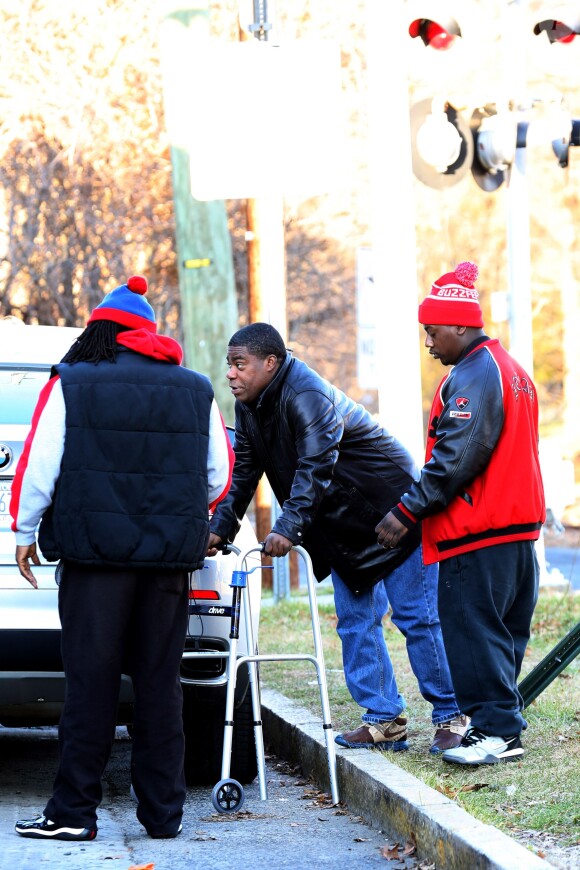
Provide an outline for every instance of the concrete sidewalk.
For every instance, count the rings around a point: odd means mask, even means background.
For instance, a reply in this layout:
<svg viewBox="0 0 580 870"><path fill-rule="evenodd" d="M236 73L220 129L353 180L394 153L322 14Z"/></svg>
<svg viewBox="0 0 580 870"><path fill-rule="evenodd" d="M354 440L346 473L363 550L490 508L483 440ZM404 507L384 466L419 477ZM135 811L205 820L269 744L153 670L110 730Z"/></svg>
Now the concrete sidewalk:
<svg viewBox="0 0 580 870"><path fill-rule="evenodd" d="M336 745L338 786L341 801L372 825L378 827L403 841L415 839L419 857L435 863L437 870L539 870L554 867L494 827L476 820L452 801L387 760L383 752L344 749ZM323 789L330 791L327 753L321 719L273 690L264 689L262 696L262 716L265 742L279 757L300 766L305 775L311 775Z"/></svg>

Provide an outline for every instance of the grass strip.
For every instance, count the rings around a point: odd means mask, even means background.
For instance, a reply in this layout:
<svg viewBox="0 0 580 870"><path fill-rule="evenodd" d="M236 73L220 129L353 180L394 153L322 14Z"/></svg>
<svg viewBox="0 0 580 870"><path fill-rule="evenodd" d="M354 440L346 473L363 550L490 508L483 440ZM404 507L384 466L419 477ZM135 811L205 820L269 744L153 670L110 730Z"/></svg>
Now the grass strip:
<svg viewBox="0 0 580 870"><path fill-rule="evenodd" d="M449 765L428 752L434 732L431 720L431 707L421 696L407 657L404 639L387 614L383 621L384 632L399 687L407 702L410 750L405 753L388 753L388 759L455 801L477 819L495 826L511 836L540 835L555 838L561 847L580 843L580 658L576 658L539 696L525 712L529 726L523 736L526 753L522 762L470 768ZM308 601L302 596L296 596L261 610L259 643L261 653L309 652L312 648L312 630ZM543 589L534 616L532 631L521 679L580 621L580 595ZM336 733L359 727L361 711L351 698L345 683L333 604L318 603L333 726ZM290 663L262 663L260 674L263 683L320 715L320 704L315 669L306 662Z"/></svg>

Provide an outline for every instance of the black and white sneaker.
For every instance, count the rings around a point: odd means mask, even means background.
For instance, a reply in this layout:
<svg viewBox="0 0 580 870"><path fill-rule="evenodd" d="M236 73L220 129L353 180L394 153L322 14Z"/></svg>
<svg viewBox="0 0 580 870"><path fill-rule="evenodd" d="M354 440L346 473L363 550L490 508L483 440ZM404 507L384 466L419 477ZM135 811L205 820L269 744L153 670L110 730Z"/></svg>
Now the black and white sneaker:
<svg viewBox="0 0 580 870"><path fill-rule="evenodd" d="M15 826L15 830L19 835L30 838L45 839L55 839L69 841L85 841L95 839L97 832L97 828L80 828L58 825L41 815L35 819L18 821Z"/></svg>
<svg viewBox="0 0 580 870"><path fill-rule="evenodd" d="M182 824L179 824L177 830L171 832L167 832L155 833L149 832L149 836L154 839L171 839L177 837L182 831Z"/></svg>
<svg viewBox="0 0 580 870"><path fill-rule="evenodd" d="M442 757L444 761L459 764L470 765L493 764L506 761L518 761L523 757L524 753L519 734L505 737L487 735L472 726L464 735L459 746L443 752Z"/></svg>

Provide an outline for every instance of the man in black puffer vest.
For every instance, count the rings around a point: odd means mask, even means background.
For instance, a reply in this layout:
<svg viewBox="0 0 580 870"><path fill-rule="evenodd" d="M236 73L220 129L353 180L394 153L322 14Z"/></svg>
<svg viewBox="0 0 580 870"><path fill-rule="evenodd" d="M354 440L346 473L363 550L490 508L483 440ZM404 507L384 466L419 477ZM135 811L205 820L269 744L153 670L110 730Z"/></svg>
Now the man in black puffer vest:
<svg viewBox="0 0 580 870"><path fill-rule="evenodd" d="M148 285L142 276L134 276L106 296L41 393L13 485L11 506L17 545L16 560L22 575L36 588L30 561L40 565L34 536L39 522L38 546L49 561L60 560L59 610L62 627L62 653L67 685L65 704L59 727L60 761L52 796L40 817L18 822L15 829L21 836L45 839L92 840L97 834L97 810L102 797L101 778L110 755L115 729L121 673L131 673L135 697L131 776L137 803L137 817L152 838L174 838L181 830L185 795L182 696L179 673L188 619L188 572L203 566L209 532L209 513L227 492L234 458L209 379L181 366L182 348L173 339L158 335L154 311L144 297Z"/></svg>

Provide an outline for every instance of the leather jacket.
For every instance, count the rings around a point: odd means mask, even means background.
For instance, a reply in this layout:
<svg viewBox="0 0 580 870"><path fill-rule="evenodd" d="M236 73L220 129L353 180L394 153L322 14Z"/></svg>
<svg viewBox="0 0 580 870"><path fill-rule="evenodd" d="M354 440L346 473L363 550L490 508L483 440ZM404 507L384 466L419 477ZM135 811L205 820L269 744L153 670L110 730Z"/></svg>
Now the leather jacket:
<svg viewBox="0 0 580 870"><path fill-rule="evenodd" d="M264 472L282 509L272 530L305 547L312 559L315 576L321 581L334 569L354 593L365 590L383 578L404 561L420 542L420 528L414 529L396 549L386 550L378 545L375 526L409 488L418 475L414 461L406 449L373 419L369 412L321 377L304 363L289 355L254 405L236 402L235 441L236 457L230 491L217 508L211 522L211 531L224 540L233 540L261 477Z"/></svg>

